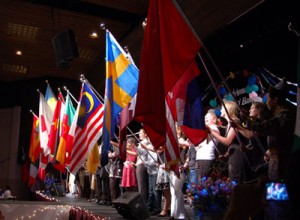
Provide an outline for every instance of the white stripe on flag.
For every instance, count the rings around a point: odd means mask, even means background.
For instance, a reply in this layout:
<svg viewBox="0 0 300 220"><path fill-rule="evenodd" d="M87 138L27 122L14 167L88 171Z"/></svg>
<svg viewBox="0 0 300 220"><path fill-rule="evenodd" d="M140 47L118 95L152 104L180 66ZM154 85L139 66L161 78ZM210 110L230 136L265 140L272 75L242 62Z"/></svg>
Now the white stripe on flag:
<svg viewBox="0 0 300 220"><path fill-rule="evenodd" d="M171 158L167 158L168 163L170 161L178 160L179 156L180 155L176 155L175 149L179 147L178 142L177 135L176 131L175 122L171 113L169 107L166 102L166 118L167 126L166 145L166 150L168 155L169 153L170 157ZM179 148L178 151L179 153Z"/></svg>
<svg viewBox="0 0 300 220"><path fill-rule="evenodd" d="M74 137L74 146L72 152L72 157L71 155L72 160L70 164L70 172L74 174L78 171L78 170L84 163L87 158L89 153L92 149L95 144L102 134L103 123L104 105L102 105L97 111L96 113L91 119L86 122L86 124L83 129L77 126Z"/></svg>

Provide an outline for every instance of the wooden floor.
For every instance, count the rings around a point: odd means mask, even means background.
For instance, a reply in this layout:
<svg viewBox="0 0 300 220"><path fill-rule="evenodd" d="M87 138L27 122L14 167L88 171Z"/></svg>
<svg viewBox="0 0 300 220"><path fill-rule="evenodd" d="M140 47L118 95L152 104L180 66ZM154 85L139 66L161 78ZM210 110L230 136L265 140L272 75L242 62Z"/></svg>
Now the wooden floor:
<svg viewBox="0 0 300 220"><path fill-rule="evenodd" d="M76 207L87 210L93 213L102 217L105 217L109 219L116 220L127 219L118 213L116 209L111 206L98 205L97 203L87 201L86 199L82 198L77 198L73 195L67 194L66 196L60 197L54 197L54 198L59 200L58 202L54 202L32 201L19 201L17 200L13 201L1 200L0 203L10 204L14 204L39 205L68 205ZM150 216L149 220L150 219L158 219L165 220L171 218L168 216L166 217ZM190 209L189 205L185 205L186 209ZM188 212L191 210L187 210Z"/></svg>

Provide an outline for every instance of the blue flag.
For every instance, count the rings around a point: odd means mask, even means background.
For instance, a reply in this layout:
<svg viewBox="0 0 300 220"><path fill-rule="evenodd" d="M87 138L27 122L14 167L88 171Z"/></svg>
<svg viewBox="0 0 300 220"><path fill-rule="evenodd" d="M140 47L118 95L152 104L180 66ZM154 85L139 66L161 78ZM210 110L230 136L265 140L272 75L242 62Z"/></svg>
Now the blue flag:
<svg viewBox="0 0 300 220"><path fill-rule="evenodd" d="M104 110L103 142L101 153L101 161L102 167L108 163L108 151L110 147L110 141L113 137L114 132L115 128L115 118L118 116L122 109L126 107L137 92L139 72L138 68L127 58L125 52L118 43L111 33L108 30L106 33L106 85L105 89Z"/></svg>

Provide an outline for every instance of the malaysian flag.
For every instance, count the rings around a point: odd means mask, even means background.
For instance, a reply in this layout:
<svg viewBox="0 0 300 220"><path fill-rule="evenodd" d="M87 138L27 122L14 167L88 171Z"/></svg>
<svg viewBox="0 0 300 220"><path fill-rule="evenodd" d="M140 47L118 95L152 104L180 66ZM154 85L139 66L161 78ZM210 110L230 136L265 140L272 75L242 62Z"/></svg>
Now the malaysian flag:
<svg viewBox="0 0 300 220"><path fill-rule="evenodd" d="M103 105L91 89L86 83L83 83L82 93L81 91L80 99L75 115L74 119L78 117L76 121L73 122L76 123L74 137L69 138L72 140L71 147L72 145L71 161L69 165L69 169L71 173L75 174L78 170L85 162L89 154L94 146L102 135L103 119L104 109ZM72 134L71 129L69 135Z"/></svg>

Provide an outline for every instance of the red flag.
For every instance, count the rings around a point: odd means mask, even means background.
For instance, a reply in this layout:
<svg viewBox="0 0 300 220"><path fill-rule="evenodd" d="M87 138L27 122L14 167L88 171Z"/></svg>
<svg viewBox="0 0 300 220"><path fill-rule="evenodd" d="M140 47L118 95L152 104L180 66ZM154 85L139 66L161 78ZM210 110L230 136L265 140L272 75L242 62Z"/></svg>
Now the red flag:
<svg viewBox="0 0 300 220"><path fill-rule="evenodd" d="M50 153L53 155L56 149L57 145L59 127L60 123L60 119L61 109L63 98L61 91L58 96L58 100L56 104L54 114L53 116L51 125L50 130L48 144L48 148L50 149Z"/></svg>
<svg viewBox="0 0 300 220"><path fill-rule="evenodd" d="M42 151L42 149L40 146L39 129L39 118L34 113L33 116L33 121L31 135L30 142L29 157L31 162L33 163L37 160L39 156Z"/></svg>
<svg viewBox="0 0 300 220"><path fill-rule="evenodd" d="M178 11L171 0L150 0L147 19L147 25L145 30L141 58L139 85L137 95L137 99L135 119L142 123L151 141L156 148L164 144L166 140L166 121L165 98L166 95L194 60L195 56L200 48L200 43L192 31Z"/></svg>

